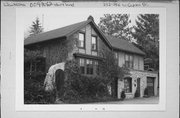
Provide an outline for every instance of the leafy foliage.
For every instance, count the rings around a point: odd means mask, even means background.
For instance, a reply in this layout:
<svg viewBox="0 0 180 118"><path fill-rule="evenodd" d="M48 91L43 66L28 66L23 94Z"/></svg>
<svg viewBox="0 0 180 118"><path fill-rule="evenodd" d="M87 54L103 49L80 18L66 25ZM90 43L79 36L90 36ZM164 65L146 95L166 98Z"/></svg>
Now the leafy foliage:
<svg viewBox="0 0 180 118"><path fill-rule="evenodd" d="M123 67L119 67L117 61L117 59L115 59L115 56L113 52L111 51L102 51L99 53L103 53L102 55L104 56L104 60L99 63L99 67L101 74L102 72L101 77L102 75L105 80L106 78L107 83L112 83L110 82L114 81L115 78L121 78L121 79L123 78L125 74L129 74L129 70L127 68Z"/></svg>
<svg viewBox="0 0 180 118"><path fill-rule="evenodd" d="M30 61L34 61L37 57L41 55L41 52L38 50L31 50L24 48L24 60L25 62Z"/></svg>
<svg viewBox="0 0 180 118"><path fill-rule="evenodd" d="M64 94L63 101L68 102L68 103L74 101L75 103L85 101L83 102L88 102L83 100L88 99L88 100L97 99L105 97L110 97L108 90L108 85L110 85L113 81L114 83L115 78L123 78L124 74L126 74L129 72L128 70L124 68L120 68L115 60L113 52L109 51L105 51L103 55L104 55L104 60L99 62L99 67L100 75L98 76L87 76L80 74L80 71L79 66L77 61L73 60L68 61L65 66L65 73L67 73L67 77L65 81L65 87L64 89L66 90Z"/></svg>
<svg viewBox="0 0 180 118"><path fill-rule="evenodd" d="M24 103L27 104L51 104L53 103L55 98L52 97L56 95L51 94L53 93L48 93L44 91L43 82L44 78L43 80L44 76L40 77L42 78L37 79L33 78L31 79L27 76L25 76L24 83Z"/></svg>
<svg viewBox="0 0 180 118"><path fill-rule="evenodd" d="M154 67L157 71L159 68L159 15L157 14L143 14L139 15L137 20L136 21L137 26L134 27L134 33L133 31L132 36L137 40L137 44L134 44L137 46L146 53L146 58L148 58L152 59L154 64Z"/></svg>
<svg viewBox="0 0 180 118"><path fill-rule="evenodd" d="M132 21L129 20L129 15L127 14L105 14L103 18L102 16L100 19L100 23L98 25L101 30L104 33L108 35L113 36L117 38L123 39L130 40L131 36L131 29L128 24Z"/></svg>
<svg viewBox="0 0 180 118"><path fill-rule="evenodd" d="M43 27L42 27L38 17L37 17L35 21L32 22L32 26L30 28L30 32L29 30L30 36L32 35L35 35L40 33L43 32Z"/></svg>
<svg viewBox="0 0 180 118"><path fill-rule="evenodd" d="M66 80L65 81L65 87L64 89L66 90L64 94L63 101L68 102L73 102L77 103L83 101L83 99L87 99L87 98L91 99L95 99L99 97L106 96L108 95L108 92L106 84L104 79L100 77L88 76L81 75L79 69L78 63L74 60L71 60L67 62L65 66L65 72L69 74L66 75L68 76Z"/></svg>

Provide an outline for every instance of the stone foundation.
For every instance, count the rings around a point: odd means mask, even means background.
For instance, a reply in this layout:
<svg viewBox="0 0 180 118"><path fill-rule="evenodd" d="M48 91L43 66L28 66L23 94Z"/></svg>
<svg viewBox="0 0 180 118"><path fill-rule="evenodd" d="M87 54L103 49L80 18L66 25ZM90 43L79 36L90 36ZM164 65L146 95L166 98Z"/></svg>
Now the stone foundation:
<svg viewBox="0 0 180 118"><path fill-rule="evenodd" d="M158 94L158 73L156 72L140 71L136 70L131 70L130 73L131 74L126 76L123 78L127 77L131 77L132 79L132 91L130 93L126 93L126 99L133 98L135 97L135 93L137 88L137 79L140 78L140 97L143 97L144 95L144 91L147 86L147 77L153 77L154 79L154 96L157 96ZM123 80L119 79L118 80L118 98L121 98L121 93L124 88L124 78Z"/></svg>

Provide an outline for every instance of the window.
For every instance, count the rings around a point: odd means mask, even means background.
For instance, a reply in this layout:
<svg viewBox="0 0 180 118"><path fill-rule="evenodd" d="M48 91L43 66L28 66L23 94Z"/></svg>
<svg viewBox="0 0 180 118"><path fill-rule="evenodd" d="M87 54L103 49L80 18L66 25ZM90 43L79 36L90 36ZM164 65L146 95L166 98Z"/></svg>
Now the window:
<svg viewBox="0 0 180 118"><path fill-rule="evenodd" d="M96 74L99 75L99 70L98 61L94 61L94 66Z"/></svg>
<svg viewBox="0 0 180 118"><path fill-rule="evenodd" d="M118 64L118 60L119 62L118 57L118 53L117 52L113 53L115 54L115 58L116 64Z"/></svg>
<svg viewBox="0 0 180 118"><path fill-rule="evenodd" d="M85 34L83 33L79 33L79 37L78 46L80 48L85 48Z"/></svg>
<svg viewBox="0 0 180 118"><path fill-rule="evenodd" d="M125 67L129 68L133 68L133 56L131 55L125 54Z"/></svg>
<svg viewBox="0 0 180 118"><path fill-rule="evenodd" d="M97 50L97 37L96 36L92 36L92 50L95 51Z"/></svg>
<svg viewBox="0 0 180 118"><path fill-rule="evenodd" d="M81 74L93 75L97 74L98 76L99 72L98 61L96 60L87 59L83 58L80 58L79 60L80 70Z"/></svg>
<svg viewBox="0 0 180 118"><path fill-rule="evenodd" d="M93 61L88 59L87 58L86 63L87 68L86 71L87 69L86 74L91 74L92 76L93 72Z"/></svg>
<svg viewBox="0 0 180 118"><path fill-rule="evenodd" d="M128 77L129 78L124 78L124 87L125 93L129 93L132 92L132 78Z"/></svg>
<svg viewBox="0 0 180 118"><path fill-rule="evenodd" d="M118 59L118 54L119 53L115 52L115 59Z"/></svg>
<svg viewBox="0 0 180 118"><path fill-rule="evenodd" d="M81 58L80 59L80 72L83 74L85 74L85 60Z"/></svg>

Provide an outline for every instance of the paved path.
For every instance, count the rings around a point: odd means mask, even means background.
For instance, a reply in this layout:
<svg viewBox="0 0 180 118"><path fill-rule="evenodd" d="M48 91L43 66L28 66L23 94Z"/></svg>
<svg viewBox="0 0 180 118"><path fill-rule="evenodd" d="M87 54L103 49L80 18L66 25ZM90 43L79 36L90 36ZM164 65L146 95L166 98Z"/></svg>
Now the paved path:
<svg viewBox="0 0 180 118"><path fill-rule="evenodd" d="M148 98L140 98L126 99L123 101L116 101L104 102L92 103L95 104L158 104L159 100L159 97L150 97Z"/></svg>

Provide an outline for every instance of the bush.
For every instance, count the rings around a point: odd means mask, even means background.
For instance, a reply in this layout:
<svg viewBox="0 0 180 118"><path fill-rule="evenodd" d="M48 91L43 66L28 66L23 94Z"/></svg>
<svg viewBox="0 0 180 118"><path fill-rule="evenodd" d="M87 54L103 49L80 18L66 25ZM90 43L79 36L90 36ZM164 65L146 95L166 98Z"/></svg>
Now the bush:
<svg viewBox="0 0 180 118"><path fill-rule="evenodd" d="M124 100L126 98L125 91L122 91L121 94L121 99Z"/></svg>
<svg viewBox="0 0 180 118"><path fill-rule="evenodd" d="M43 82L46 75L46 73L45 72L37 71L32 71L34 72L29 73L31 72L25 72L25 78L28 79L26 78L33 79L34 79L40 82Z"/></svg>
<svg viewBox="0 0 180 118"><path fill-rule="evenodd" d="M90 100L100 98L98 97L108 96L108 92L105 79L102 78L98 76L85 76L80 74L79 72L79 68L76 61L70 61L66 63L65 68L65 72L67 73L67 77L65 81L64 89L65 89L64 95L62 99L64 101L69 103L70 102L78 103L83 101L86 102L88 102L83 100Z"/></svg>
<svg viewBox="0 0 180 118"><path fill-rule="evenodd" d="M67 91L65 91L63 100L67 100L70 101L70 100L74 101L79 102L84 99L88 98L92 98L92 99L100 97L106 96L108 95L108 91L106 86L103 82L103 79L99 77L93 77L83 76L79 76L79 78L77 78L67 83L69 83L68 87L66 84L65 89Z"/></svg>
<svg viewBox="0 0 180 118"><path fill-rule="evenodd" d="M55 98L52 97L56 95L51 95L55 93L49 93L44 91L43 83L42 79L41 81L39 81L35 79L33 79L25 78L24 81L24 104L48 104L53 103Z"/></svg>

